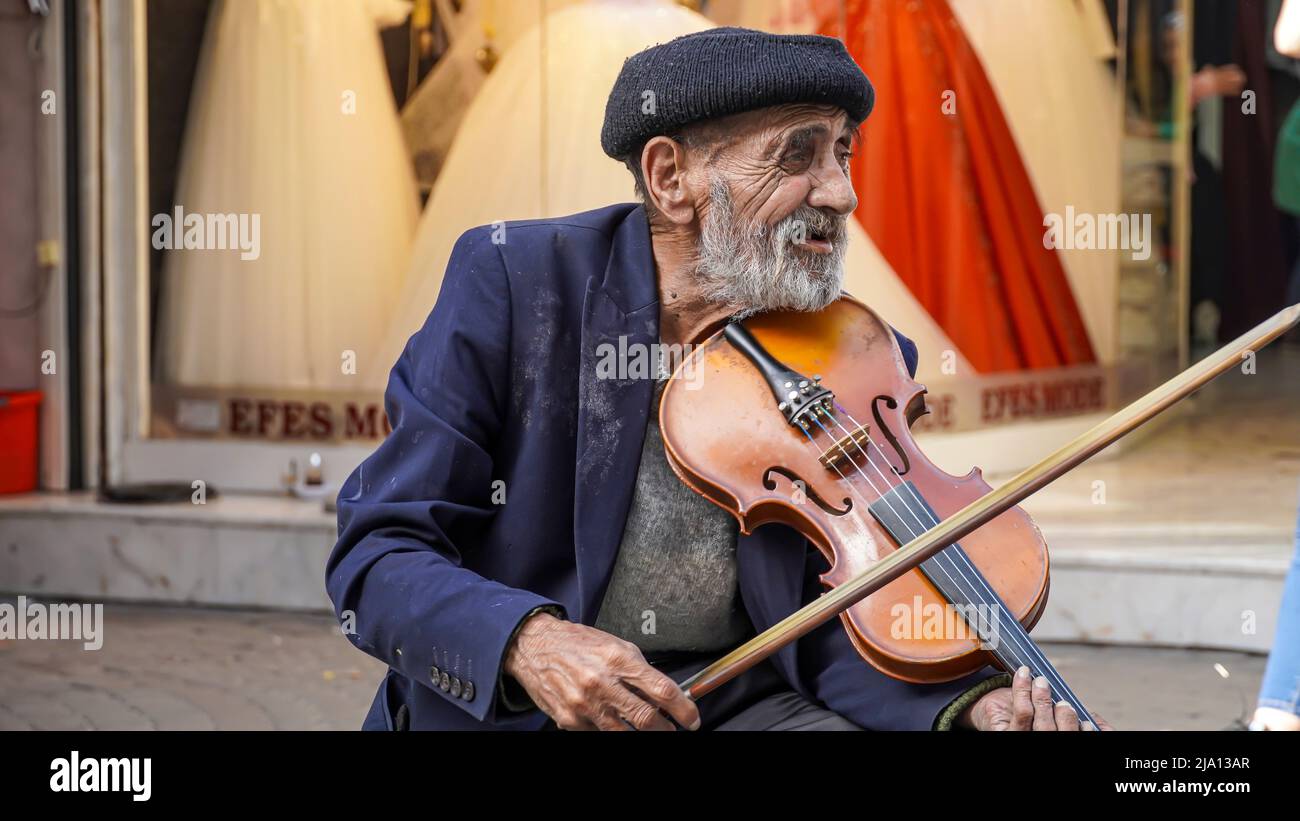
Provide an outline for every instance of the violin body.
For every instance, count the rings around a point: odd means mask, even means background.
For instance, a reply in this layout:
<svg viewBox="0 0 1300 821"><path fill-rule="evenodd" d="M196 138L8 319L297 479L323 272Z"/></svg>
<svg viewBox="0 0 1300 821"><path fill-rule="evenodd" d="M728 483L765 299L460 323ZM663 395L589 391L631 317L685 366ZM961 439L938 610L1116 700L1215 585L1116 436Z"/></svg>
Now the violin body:
<svg viewBox="0 0 1300 821"><path fill-rule="evenodd" d="M829 589L845 582L929 527L992 490L977 468L958 478L933 465L912 438L910 427L924 412L925 388L911 378L892 330L871 309L846 295L819 313L767 313L746 319L742 324L767 353L794 371L819 376L834 398L819 400L818 418L794 423L775 408L774 384L727 334L719 332L694 349L664 390L659 417L668 459L678 476L690 487L734 515L745 533L773 521L792 526L819 548L831 567L820 578ZM959 678L996 660L973 630L956 629L950 601L922 569L916 567L840 614L854 645L866 661L893 678L930 684ZM1022 627L1031 629L1045 608L1049 584L1048 550L1038 529L1023 509L1013 507L961 540L960 547ZM907 501L891 531L881 519ZM789 382L791 402L807 402ZM689 378L675 378L688 368L696 368ZM938 517L926 520L922 507Z"/></svg>

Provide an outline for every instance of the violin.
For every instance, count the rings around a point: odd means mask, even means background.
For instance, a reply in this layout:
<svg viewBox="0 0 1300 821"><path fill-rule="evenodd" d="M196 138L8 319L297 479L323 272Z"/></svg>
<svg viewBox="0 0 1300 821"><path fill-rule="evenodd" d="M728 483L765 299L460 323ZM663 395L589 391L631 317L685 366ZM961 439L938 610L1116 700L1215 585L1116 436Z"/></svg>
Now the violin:
<svg viewBox="0 0 1300 821"><path fill-rule="evenodd" d="M1054 701L1067 701L1085 722L1091 715L1028 633L1045 610L1050 582L1049 552L1039 529L1017 503L1212 379L1300 322L1300 305L1287 309L1086 433L994 491L976 467L964 476L952 476L935 465L912 438L911 425L925 413L925 388L910 377L892 329L866 305L846 295L818 313L772 312L732 322L691 351L664 389L659 419L668 461L683 483L733 515L744 533L774 521L792 527L815 545L830 565L820 579L830 591L682 684L690 698L701 696L838 614L861 658L888 676L918 684L951 681L992 663L1010 673L1022 666L1047 679ZM932 624L937 615L942 629L908 629Z"/></svg>

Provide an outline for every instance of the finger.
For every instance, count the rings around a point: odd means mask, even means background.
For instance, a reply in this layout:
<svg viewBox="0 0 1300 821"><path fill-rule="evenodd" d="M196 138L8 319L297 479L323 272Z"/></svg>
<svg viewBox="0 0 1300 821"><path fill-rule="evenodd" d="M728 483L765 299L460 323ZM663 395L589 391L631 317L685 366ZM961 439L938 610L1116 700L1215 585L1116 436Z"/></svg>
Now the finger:
<svg viewBox="0 0 1300 821"><path fill-rule="evenodd" d="M1031 680L1030 673L1027 667L1023 666L1017 670L1012 683L1012 705L1010 725L1009 729L1015 731L1027 731L1031 729L1034 716L1034 708L1031 698Z"/></svg>
<svg viewBox="0 0 1300 821"><path fill-rule="evenodd" d="M1115 728L1107 721L1099 715L1094 712L1091 716L1093 720L1093 724L1084 724L1083 729L1091 731L1099 730L1104 731L1114 731Z"/></svg>
<svg viewBox="0 0 1300 821"><path fill-rule="evenodd" d="M641 698L622 685L613 685L607 695L608 703L613 711L634 729L644 731L675 731L674 725L666 719L657 707Z"/></svg>
<svg viewBox="0 0 1300 821"><path fill-rule="evenodd" d="M1072 706L1063 700L1055 704L1055 723L1058 730L1063 731L1077 731L1081 730L1078 715Z"/></svg>
<svg viewBox="0 0 1300 821"><path fill-rule="evenodd" d="M585 711L578 708L576 701L568 697L560 690L548 686L544 686L537 690L528 692L534 702L555 724L559 729L569 731L593 731L598 728L586 717Z"/></svg>
<svg viewBox="0 0 1300 821"><path fill-rule="evenodd" d="M622 676L623 681L633 687L649 701L666 712L681 726L689 730L697 730L701 724L698 708L672 679L642 661L640 670Z"/></svg>
<svg viewBox="0 0 1300 821"><path fill-rule="evenodd" d="M598 730L608 732L627 732L636 729L620 717L616 709L610 706L592 717L592 721Z"/></svg>
<svg viewBox="0 0 1300 821"><path fill-rule="evenodd" d="M1057 729L1055 718L1055 708L1047 679L1042 675L1033 680L1031 695L1034 712L1033 731L1053 731Z"/></svg>
<svg viewBox="0 0 1300 821"><path fill-rule="evenodd" d="M573 710L565 708L557 710L553 713L549 713L559 729L569 731L594 731L599 728L589 719Z"/></svg>

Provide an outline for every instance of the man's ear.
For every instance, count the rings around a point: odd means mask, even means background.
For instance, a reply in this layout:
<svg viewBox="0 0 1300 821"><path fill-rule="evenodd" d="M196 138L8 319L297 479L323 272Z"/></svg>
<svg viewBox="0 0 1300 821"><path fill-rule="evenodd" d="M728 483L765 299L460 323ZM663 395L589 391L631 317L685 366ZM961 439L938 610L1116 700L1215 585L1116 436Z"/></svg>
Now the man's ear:
<svg viewBox="0 0 1300 821"><path fill-rule="evenodd" d="M668 137L657 136L647 142L640 158L642 173L649 201L663 217L676 224L690 224L696 217L695 205L688 179L685 147Z"/></svg>

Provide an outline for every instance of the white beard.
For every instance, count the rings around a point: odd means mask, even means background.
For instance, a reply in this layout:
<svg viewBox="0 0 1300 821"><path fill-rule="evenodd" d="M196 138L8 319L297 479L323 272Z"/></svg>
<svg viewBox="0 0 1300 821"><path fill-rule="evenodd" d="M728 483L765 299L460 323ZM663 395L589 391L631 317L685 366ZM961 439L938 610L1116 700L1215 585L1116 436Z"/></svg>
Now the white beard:
<svg viewBox="0 0 1300 821"><path fill-rule="evenodd" d="M724 181L714 178L710 191L710 207L702 224L698 245L697 275L705 296L712 301L733 307L741 317L772 310L816 311L826 307L840 296L844 274L843 262L847 243L846 217L832 216L809 206L802 206L770 230L765 225L747 229L736 220L729 190ZM832 243L832 253L820 254L799 247L799 240L816 233Z"/></svg>

